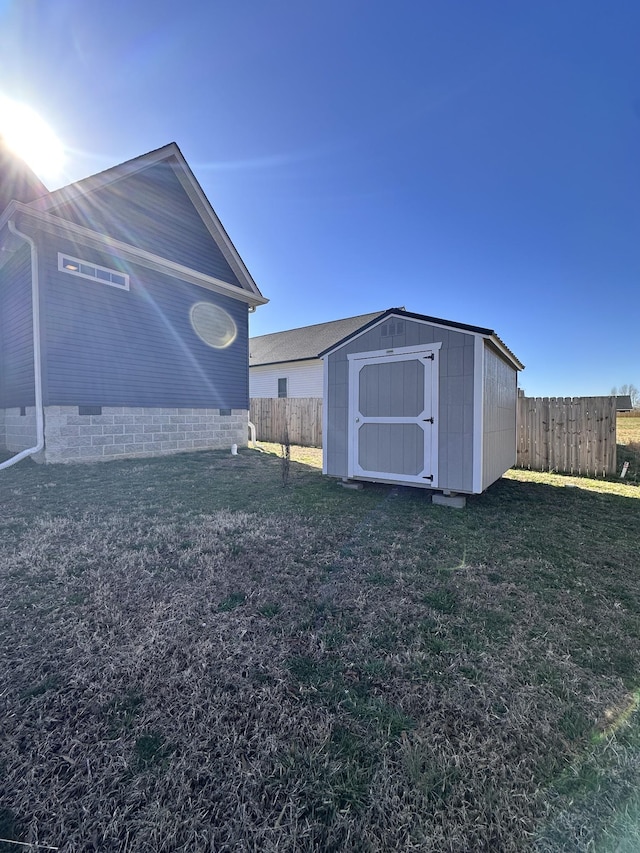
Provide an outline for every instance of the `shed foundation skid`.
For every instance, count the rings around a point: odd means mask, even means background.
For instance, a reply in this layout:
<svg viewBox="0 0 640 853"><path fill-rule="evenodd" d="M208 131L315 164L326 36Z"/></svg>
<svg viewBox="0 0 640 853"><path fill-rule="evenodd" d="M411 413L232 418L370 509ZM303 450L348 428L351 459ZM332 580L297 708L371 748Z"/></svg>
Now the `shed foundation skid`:
<svg viewBox="0 0 640 853"><path fill-rule="evenodd" d="M466 504L466 497L463 495L447 495L438 493L434 493L432 497L432 503L437 505L460 509L465 508Z"/></svg>

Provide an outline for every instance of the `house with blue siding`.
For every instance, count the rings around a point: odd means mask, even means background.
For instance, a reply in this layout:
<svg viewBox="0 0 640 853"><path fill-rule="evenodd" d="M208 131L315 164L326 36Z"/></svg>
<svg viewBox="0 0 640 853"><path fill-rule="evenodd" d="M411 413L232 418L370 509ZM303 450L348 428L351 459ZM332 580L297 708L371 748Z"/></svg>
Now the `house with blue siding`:
<svg viewBox="0 0 640 853"><path fill-rule="evenodd" d="M23 178L11 186L11 164L5 155L1 160L4 210L0 216L0 449L20 457L31 454L37 461L58 462L104 460L246 444L249 403L248 313L265 301L175 142L54 192Z"/></svg>

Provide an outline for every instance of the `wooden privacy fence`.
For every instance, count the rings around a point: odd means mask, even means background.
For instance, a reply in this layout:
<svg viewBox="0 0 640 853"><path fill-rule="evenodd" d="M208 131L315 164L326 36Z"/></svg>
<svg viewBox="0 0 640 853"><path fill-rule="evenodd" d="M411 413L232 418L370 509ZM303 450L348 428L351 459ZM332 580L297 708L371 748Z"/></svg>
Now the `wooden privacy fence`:
<svg viewBox="0 0 640 853"><path fill-rule="evenodd" d="M519 396L517 402L517 467L543 471L550 471L595 476L616 474L616 397L534 398ZM303 446L322 447L322 398L251 398L250 419L255 425L258 440L282 443L287 428L290 443Z"/></svg>
<svg viewBox="0 0 640 853"><path fill-rule="evenodd" d="M250 420L256 427L257 440L282 443L287 430L290 443L303 446L322 447L322 398L252 398L250 402Z"/></svg>
<svg viewBox="0 0 640 853"><path fill-rule="evenodd" d="M534 470L559 472L595 476L603 476L616 473L616 397L534 398L519 396L517 402L517 466Z"/></svg>

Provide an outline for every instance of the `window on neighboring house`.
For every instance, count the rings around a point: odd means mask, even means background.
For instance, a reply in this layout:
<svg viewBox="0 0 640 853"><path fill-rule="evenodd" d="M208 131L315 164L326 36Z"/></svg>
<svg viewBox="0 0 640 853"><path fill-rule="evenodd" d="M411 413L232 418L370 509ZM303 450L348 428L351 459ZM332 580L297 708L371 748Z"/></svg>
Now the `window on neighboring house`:
<svg viewBox="0 0 640 853"><path fill-rule="evenodd" d="M62 253L58 253L58 269L67 273L123 289L129 290L129 276L125 273L81 260Z"/></svg>
<svg viewBox="0 0 640 853"><path fill-rule="evenodd" d="M287 398L287 378L278 378L278 398Z"/></svg>

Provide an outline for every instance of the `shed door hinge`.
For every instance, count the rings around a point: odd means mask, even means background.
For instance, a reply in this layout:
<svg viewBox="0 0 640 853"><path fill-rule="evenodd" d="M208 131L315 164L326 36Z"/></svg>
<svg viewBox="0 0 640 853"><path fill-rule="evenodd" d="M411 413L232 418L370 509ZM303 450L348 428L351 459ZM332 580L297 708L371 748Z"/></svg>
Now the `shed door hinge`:
<svg viewBox="0 0 640 853"><path fill-rule="evenodd" d="M433 481L433 475L427 475L429 476L424 476L421 478L428 480Z"/></svg>
<svg viewBox="0 0 640 853"><path fill-rule="evenodd" d="M433 352L428 355L422 357L425 359L435 360L435 355Z"/></svg>
<svg viewBox="0 0 640 853"><path fill-rule="evenodd" d="M434 417L430 417L430 418L423 419L423 422L434 424Z"/></svg>

